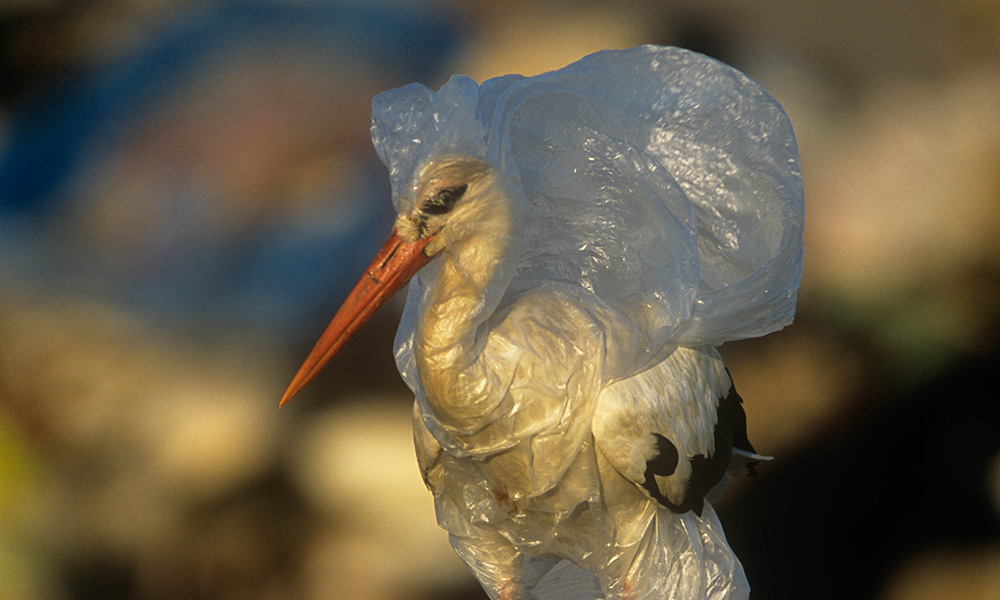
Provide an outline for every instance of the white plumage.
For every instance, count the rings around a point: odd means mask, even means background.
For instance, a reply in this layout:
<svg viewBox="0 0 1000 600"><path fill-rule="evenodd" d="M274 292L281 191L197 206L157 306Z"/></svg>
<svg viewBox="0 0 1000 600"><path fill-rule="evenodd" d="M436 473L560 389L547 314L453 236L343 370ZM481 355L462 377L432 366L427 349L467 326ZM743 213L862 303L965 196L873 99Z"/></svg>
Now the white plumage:
<svg viewBox="0 0 1000 600"><path fill-rule="evenodd" d="M715 345L730 339L767 334L791 321L801 266L802 190L793 135L781 108L754 83L724 65L688 51L650 46L594 54L564 69L532 78L510 76L478 84L457 77L435 94L417 84L382 94L373 103L373 141L389 169L399 216L392 236L313 351L282 401L294 394L374 311L415 273L396 343L397 365L415 394L414 429L419 466L435 498L439 522L450 534L455 548L493 598L719 599L747 597L747 582L707 498L723 489L731 467L746 472L759 457L746 439L744 410Z"/></svg>

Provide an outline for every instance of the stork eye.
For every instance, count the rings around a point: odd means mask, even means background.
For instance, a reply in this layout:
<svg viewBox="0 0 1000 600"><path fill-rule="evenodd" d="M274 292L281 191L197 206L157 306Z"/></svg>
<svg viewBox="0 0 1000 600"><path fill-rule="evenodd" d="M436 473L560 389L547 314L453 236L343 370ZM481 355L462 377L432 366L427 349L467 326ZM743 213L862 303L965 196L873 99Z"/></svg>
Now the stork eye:
<svg viewBox="0 0 1000 600"><path fill-rule="evenodd" d="M467 188L466 184L442 188L427 201L421 210L428 215L442 215L448 213L463 195Z"/></svg>

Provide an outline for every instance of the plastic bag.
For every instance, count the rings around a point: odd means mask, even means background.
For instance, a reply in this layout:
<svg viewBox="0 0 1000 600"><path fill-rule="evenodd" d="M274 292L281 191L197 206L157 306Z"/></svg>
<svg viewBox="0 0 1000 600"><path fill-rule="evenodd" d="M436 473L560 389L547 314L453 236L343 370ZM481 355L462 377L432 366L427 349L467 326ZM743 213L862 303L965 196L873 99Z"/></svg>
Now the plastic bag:
<svg viewBox="0 0 1000 600"><path fill-rule="evenodd" d="M413 279L396 343L397 366L416 396L414 426L419 463L435 499L439 523L452 534L453 544L493 598L511 597L510 582L517 582L519 598L743 598L749 592L741 566L727 545L717 518L707 502L701 515L671 513L600 458L593 423L603 390L621 379L661 374L651 369L673 356L679 362L663 373L697 373L685 361L704 360L717 375L725 370L714 350L676 351L678 347L705 347L774 331L791 322L801 272L803 195L794 136L783 110L762 88L732 68L687 50L647 46L593 54L560 70L529 78L513 75L477 83L455 76L437 93L415 83L374 98L372 136L377 151L389 169L396 209L407 215L415 206L420 175L443 156L479 158L494 170L510 206L510 220L476 230L482 248L501 249L493 262L463 264L459 251L432 261ZM465 337L432 355L419 333L428 311L444 301L439 286L444 268L460 273L474 266L492 272L464 272L470 283L446 299L464 308L446 316ZM677 384L681 394L712 388L696 380ZM428 393L426 378L446 376L449 381ZM700 439L710 451L713 439Z"/></svg>
<svg viewBox="0 0 1000 600"><path fill-rule="evenodd" d="M512 291L550 280L569 281L586 288L620 313L634 329L630 343L649 349L649 357L623 369L619 376L643 369L669 344L702 345L764 335L792 321L801 271L804 204L797 150L791 126L780 106L761 87L736 70L704 56L680 49L645 46L621 51L600 51L560 70L528 78L512 75L489 80L479 86L467 77L455 76L436 94L417 83L381 94L373 100L372 141L390 171L395 207L401 211L412 207L414 178L421 164L444 154L465 154L480 157L499 167L512 181L511 189L527 216L518 246L526 249Z"/></svg>

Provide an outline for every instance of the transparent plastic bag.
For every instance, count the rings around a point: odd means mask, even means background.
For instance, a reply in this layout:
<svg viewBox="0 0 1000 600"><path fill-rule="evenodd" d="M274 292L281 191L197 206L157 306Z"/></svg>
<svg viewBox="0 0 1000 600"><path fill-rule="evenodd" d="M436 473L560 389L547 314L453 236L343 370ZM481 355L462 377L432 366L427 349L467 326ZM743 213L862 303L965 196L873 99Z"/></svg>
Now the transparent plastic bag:
<svg viewBox="0 0 1000 600"><path fill-rule="evenodd" d="M436 503L439 521L452 535L453 545L493 598L507 597L509 581L521 581L518 598L670 598L701 599L746 598L749 586L708 502L701 513L672 514L602 458L592 423L603 390L617 381L652 372L682 346L710 348L725 341L768 334L791 322L801 271L804 201L794 135L782 108L759 86L732 68L680 48L645 47L596 53L560 70L529 78L512 75L477 83L456 75L438 93L416 84L384 93L373 99L372 139L389 170L396 210L408 215L414 208L418 180L426 167L443 157L467 156L483 160L493 169L510 203L511 222L477 229L481 244L504 249L482 286L464 290L466 310L449 317L471 333L443 365L454 371L447 394L473 399L464 413L443 411L439 398L429 398L418 371L419 323L434 300L443 259L434 259L413 278L396 342L397 366L416 396L415 423L418 459ZM704 360L722 362L712 350L698 350ZM691 381L677 389L703 389ZM445 259L462 261L458 251Z"/></svg>
<svg viewBox="0 0 1000 600"><path fill-rule="evenodd" d="M412 207L414 177L423 163L445 154L465 154L484 158L510 178L510 188L526 215L518 246L525 249L517 276L508 289L521 290L545 280L567 281L583 286L620 314L634 330L621 344L643 346L649 355L617 370L620 378L642 369L669 344L702 345L764 335L791 323L801 271L804 204L797 150L791 125L778 103L745 75L705 56L675 48L644 46L627 50L598 52L560 70L528 78L511 75L477 83L457 75L436 94L417 83L381 94L373 100L372 136L377 152L389 168L397 211Z"/></svg>

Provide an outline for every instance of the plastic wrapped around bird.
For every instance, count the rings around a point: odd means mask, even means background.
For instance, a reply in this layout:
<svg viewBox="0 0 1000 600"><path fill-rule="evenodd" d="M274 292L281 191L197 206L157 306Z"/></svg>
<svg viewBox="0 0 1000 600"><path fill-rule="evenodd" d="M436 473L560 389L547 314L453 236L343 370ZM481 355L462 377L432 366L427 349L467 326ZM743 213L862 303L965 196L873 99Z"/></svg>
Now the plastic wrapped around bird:
<svg viewBox="0 0 1000 600"><path fill-rule="evenodd" d="M729 472L746 473L760 457L748 442L742 403L714 346L725 341L767 334L791 322L801 272L803 195L793 130L780 106L756 84L732 68L687 50L648 46L593 54L563 69L534 77L506 76L482 83L456 76L436 94L417 84L380 94L373 102L372 140L389 170L398 217L394 233L285 394L288 399L392 292L415 274L395 345L398 368L416 396L414 427L418 460L452 544L493 598L721 599L746 597L750 588L709 501L724 489Z"/></svg>
<svg viewBox="0 0 1000 600"><path fill-rule="evenodd" d="M512 181L508 191L526 214L515 245L524 250L512 288L529 287L538 281L559 280L580 285L623 314L634 328L631 343L657 350L668 344L714 344L767 334L791 323L801 270L803 198L796 145L790 124L778 103L745 75L707 57L680 49L645 46L624 51L601 51L555 72L528 78L512 75L477 83L457 75L436 94L417 83L378 95L373 102L372 141L389 169L397 212L412 210L420 167L445 154L480 156ZM641 370L646 362L633 362L626 370Z"/></svg>

